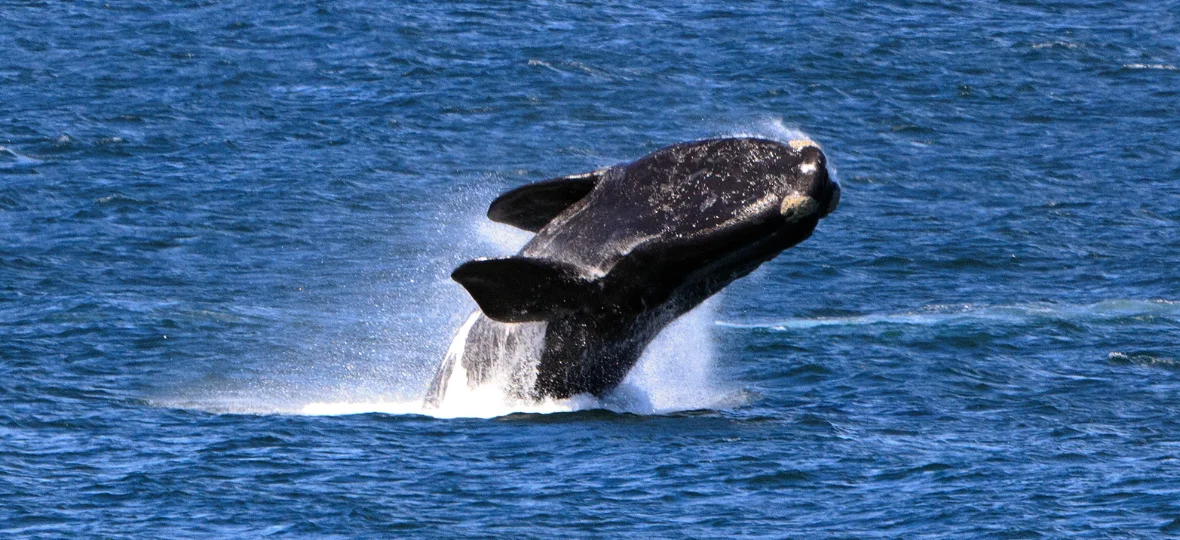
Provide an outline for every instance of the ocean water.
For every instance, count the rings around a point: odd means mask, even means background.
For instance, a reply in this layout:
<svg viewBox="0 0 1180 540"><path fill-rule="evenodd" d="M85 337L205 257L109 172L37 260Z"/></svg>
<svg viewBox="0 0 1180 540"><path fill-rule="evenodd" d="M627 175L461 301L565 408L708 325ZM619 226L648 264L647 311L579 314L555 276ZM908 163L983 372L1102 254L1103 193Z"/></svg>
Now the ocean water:
<svg viewBox="0 0 1180 540"><path fill-rule="evenodd" d="M1180 14L1174 2L1033 1L734 4L691 2L111 2L0 2L0 531L6 538L340 537L1153 538L1180 533ZM781 138L798 130L822 143L844 188L842 204L813 235L665 331L621 389L609 397L513 408L494 395L474 395L430 415L418 405L429 379L474 303L446 276L464 259L512 253L528 236L482 219L488 201L511 186L633 159L673 142L741 133Z"/></svg>

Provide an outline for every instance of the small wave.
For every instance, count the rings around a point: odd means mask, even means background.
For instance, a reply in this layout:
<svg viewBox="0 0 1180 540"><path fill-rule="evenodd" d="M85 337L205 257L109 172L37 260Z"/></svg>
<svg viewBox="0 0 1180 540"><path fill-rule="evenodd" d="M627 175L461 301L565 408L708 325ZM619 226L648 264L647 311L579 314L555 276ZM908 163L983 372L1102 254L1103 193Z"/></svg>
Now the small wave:
<svg viewBox="0 0 1180 540"><path fill-rule="evenodd" d="M565 75L578 74L582 74L597 78L610 80L615 79L627 79L627 77L610 72L602 68L589 65L581 62L570 60L563 60L552 62L536 59L529 59L526 64L531 67L540 67L546 69Z"/></svg>
<svg viewBox="0 0 1180 540"><path fill-rule="evenodd" d="M718 326L737 328L760 328L780 331L806 329L829 326L906 325L932 326L938 325L975 324L982 322L1009 324L1025 324L1039 320L1100 320L1136 318L1161 318L1180 322L1180 302L1168 300L1109 300L1087 305L1069 305L1040 303L994 306L980 306L969 304L954 306L929 306L923 310L915 312L888 314L873 314L839 317L796 318L770 322L745 322L715 321Z"/></svg>
<svg viewBox="0 0 1180 540"><path fill-rule="evenodd" d="M1142 353L1128 353L1113 351L1108 354L1108 361L1113 364L1128 365L1136 365L1150 367L1155 367L1173 370L1180 370L1180 361L1170 358Z"/></svg>
<svg viewBox="0 0 1180 540"><path fill-rule="evenodd" d="M1178 70L1177 66L1169 64L1155 63L1151 64L1135 63L1123 64L1121 67L1125 69L1144 70L1144 69L1151 70Z"/></svg>
<svg viewBox="0 0 1180 540"><path fill-rule="evenodd" d="M127 196L120 193L114 193L114 194L103 196L94 200L94 203L101 205L119 204L132 205L141 205L150 204L146 201Z"/></svg>
<svg viewBox="0 0 1180 540"><path fill-rule="evenodd" d="M529 66L538 67L542 67L559 73L563 73L560 70L556 69L553 65L548 62L536 59L529 59L527 63Z"/></svg>
<svg viewBox="0 0 1180 540"><path fill-rule="evenodd" d="M0 168L24 168L33 166L39 164L44 163L43 161L17 152L5 146L0 146Z"/></svg>
<svg viewBox="0 0 1180 540"><path fill-rule="evenodd" d="M1073 49L1083 47L1083 44L1063 41L1054 41L1050 42L1045 42L1033 43L1031 47L1034 49L1057 48Z"/></svg>

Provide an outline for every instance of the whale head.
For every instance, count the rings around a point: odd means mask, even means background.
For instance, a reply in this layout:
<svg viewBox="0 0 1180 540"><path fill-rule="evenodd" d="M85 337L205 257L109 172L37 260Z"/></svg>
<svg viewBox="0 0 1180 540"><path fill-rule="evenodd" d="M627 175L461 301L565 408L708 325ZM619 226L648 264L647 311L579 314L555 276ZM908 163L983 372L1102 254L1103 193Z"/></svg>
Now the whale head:
<svg viewBox="0 0 1180 540"><path fill-rule="evenodd" d="M840 186L830 174L828 170L826 157L818 145L809 139L797 139L789 142L789 146L800 154L800 162L794 166L794 181L788 181L788 187L780 205L780 214L789 221L796 221L810 215L816 215L820 218L825 217L837 208L840 198Z"/></svg>
<svg viewBox="0 0 1180 540"><path fill-rule="evenodd" d="M639 159L625 169L631 192L626 199L636 217L627 221L643 240L632 249L638 260L668 275L682 274L685 285L702 287L691 304L717 292L731 281L746 274L784 250L810 237L819 221L833 212L840 203L841 188L829 171L827 158L819 145L807 138L784 143L760 138L729 138L702 141L673 146Z"/></svg>
<svg viewBox="0 0 1180 540"><path fill-rule="evenodd" d="M817 143L804 139L784 143L758 138L726 138L683 143L658 150L633 162L586 173L530 184L503 194L492 203L487 215L493 220L538 233L517 256L500 259L481 259L463 264L451 275L470 292L487 316L504 323L544 320L595 304L653 306L677 299L677 306L692 306L786 249L808 238L820 220L832 212L840 201L840 187L829 173L826 157Z"/></svg>
<svg viewBox="0 0 1180 540"><path fill-rule="evenodd" d="M781 231L809 230L838 207L841 189L829 172L827 159L819 145L808 139L799 139L784 143L760 138L725 138L681 144L658 151L627 166L616 182L604 181L601 186L602 198L615 200L612 210L627 217L613 220L617 223L615 237L634 236L654 248L661 244L696 240L705 243L714 238L740 250L744 244Z"/></svg>

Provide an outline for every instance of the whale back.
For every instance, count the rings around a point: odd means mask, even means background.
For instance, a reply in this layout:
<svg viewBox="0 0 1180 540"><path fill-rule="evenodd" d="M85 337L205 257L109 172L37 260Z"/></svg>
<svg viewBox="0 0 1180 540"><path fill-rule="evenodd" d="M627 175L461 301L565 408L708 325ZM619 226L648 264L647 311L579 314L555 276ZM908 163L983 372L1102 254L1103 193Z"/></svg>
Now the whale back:
<svg viewBox="0 0 1180 540"><path fill-rule="evenodd" d="M663 149L624 166L612 168L601 175L593 190L546 224L521 252L522 256L554 260L581 269L584 277L591 279L604 276L622 259L639 247L649 252L658 250L662 244L681 246L734 227L776 216L783 193L791 189L792 173L805 158L802 152L772 141L749 139L722 139L680 144Z"/></svg>

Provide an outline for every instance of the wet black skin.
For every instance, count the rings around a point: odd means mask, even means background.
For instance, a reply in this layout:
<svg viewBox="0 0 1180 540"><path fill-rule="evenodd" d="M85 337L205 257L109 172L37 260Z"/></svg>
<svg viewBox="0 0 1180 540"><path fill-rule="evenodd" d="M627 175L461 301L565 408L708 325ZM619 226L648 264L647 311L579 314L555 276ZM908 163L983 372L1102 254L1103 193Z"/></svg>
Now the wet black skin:
<svg viewBox="0 0 1180 540"><path fill-rule="evenodd" d="M583 393L601 396L615 388L633 367L649 343L669 323L784 250L806 240L839 199L839 186L829 178L824 154L815 145L786 145L765 139L733 138L684 143L661 149L638 160L587 174L556 179L512 190L493 202L489 217L538 232L513 260L473 261L459 267L453 276L471 292L484 313L469 333L463 361L470 383L476 386L502 369L536 369L533 387L512 389L523 399L564 398ZM484 343L505 340L510 322L547 321L538 361L512 365ZM428 405L441 402L452 367L443 363L427 396ZM783 199L796 200L809 196L814 203L783 215Z"/></svg>

